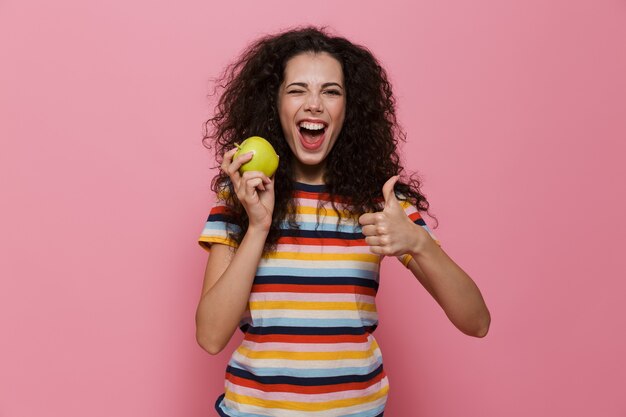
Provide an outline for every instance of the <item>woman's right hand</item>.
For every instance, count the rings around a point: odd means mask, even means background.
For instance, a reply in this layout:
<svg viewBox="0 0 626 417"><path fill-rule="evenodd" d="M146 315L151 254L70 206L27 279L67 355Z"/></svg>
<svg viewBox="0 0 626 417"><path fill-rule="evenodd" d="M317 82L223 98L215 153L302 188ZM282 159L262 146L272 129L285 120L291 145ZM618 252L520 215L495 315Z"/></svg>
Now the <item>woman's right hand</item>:
<svg viewBox="0 0 626 417"><path fill-rule="evenodd" d="M230 178L237 196L247 213L249 218L249 228L261 228L268 231L271 225L275 199L274 190L274 182L262 172L258 171L250 171L240 174L239 169L243 164L251 160L253 156L252 152L245 153L233 159L234 154L239 150L235 148L224 154L221 168Z"/></svg>

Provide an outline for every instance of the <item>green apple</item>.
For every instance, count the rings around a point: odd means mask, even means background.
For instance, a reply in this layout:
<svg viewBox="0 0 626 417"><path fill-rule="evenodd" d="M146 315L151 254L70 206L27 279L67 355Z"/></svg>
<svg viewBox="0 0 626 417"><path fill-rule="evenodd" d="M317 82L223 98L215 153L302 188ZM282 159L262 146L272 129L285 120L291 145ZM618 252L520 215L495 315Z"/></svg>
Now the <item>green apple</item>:
<svg viewBox="0 0 626 417"><path fill-rule="evenodd" d="M253 136L244 140L241 144L235 143L235 145L238 149L233 158L251 151L254 152L252 159L240 167L240 173L243 173L247 171L262 171L266 176L271 177L277 169L278 165L279 159L272 145L265 139L259 136Z"/></svg>

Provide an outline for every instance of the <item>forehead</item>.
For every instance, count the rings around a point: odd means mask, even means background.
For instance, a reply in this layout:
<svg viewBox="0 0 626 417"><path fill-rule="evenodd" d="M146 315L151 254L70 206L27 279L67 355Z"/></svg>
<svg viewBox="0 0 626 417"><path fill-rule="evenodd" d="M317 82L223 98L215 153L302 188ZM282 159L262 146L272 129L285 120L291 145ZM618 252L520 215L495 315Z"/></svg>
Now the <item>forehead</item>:
<svg viewBox="0 0 626 417"><path fill-rule="evenodd" d="M319 83L334 82L343 83L343 73L340 62L329 54L325 52L318 53L306 52L297 55L289 59L285 67L285 82L288 84L292 82Z"/></svg>

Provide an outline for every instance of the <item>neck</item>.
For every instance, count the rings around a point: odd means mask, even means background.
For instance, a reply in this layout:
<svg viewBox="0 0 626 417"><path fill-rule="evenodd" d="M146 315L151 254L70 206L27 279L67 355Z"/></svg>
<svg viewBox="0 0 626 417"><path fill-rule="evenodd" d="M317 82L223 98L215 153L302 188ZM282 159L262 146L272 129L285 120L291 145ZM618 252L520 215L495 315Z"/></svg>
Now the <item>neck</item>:
<svg viewBox="0 0 626 417"><path fill-rule="evenodd" d="M325 165L326 164L322 163L318 165L305 165L301 164L294 166L294 171L295 181L315 185L320 184L324 184L324 175Z"/></svg>

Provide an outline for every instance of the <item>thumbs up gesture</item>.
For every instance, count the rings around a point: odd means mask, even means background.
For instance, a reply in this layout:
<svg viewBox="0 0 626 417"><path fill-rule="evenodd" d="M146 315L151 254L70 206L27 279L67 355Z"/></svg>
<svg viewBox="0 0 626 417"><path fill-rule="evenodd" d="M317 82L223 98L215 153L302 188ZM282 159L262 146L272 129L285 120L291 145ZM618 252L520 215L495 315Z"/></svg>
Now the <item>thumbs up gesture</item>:
<svg viewBox="0 0 626 417"><path fill-rule="evenodd" d="M412 222L406 214L394 192L394 186L400 176L393 176L384 184L382 189L385 202L383 211L374 213L365 213L359 217L359 222L362 226L362 233L366 236L365 241L370 247L372 253L387 256L399 256L408 253L416 253L428 237L428 233L421 227Z"/></svg>

